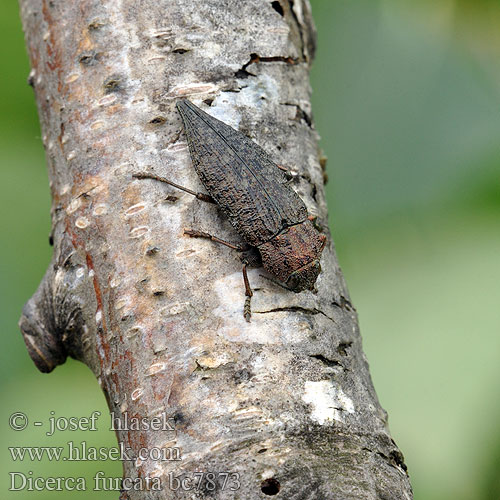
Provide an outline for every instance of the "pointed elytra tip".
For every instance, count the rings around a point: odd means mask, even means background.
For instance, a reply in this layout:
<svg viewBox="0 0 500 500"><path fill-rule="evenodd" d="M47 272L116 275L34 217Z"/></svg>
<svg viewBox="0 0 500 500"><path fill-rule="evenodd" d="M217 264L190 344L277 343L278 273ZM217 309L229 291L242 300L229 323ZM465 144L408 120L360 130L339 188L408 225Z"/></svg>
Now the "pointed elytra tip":
<svg viewBox="0 0 500 500"><path fill-rule="evenodd" d="M176 102L176 108L181 112L182 110L191 108L194 106L188 99L184 98L180 99Z"/></svg>

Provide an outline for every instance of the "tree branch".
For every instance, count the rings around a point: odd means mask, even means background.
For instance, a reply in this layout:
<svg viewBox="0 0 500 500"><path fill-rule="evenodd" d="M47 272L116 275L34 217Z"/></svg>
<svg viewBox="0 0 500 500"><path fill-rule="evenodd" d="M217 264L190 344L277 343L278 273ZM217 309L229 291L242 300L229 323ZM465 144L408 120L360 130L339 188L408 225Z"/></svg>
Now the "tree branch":
<svg viewBox="0 0 500 500"><path fill-rule="evenodd" d="M260 0L159 0L79 1L21 0L21 9L47 158L52 196L54 258L37 292L25 307L20 324L30 355L41 371L50 371L69 355L86 363L98 378L113 413L150 419L164 413L175 420L175 432L118 431L118 440L138 454L141 449L179 447L182 461L135 460L123 463L126 478L161 478L163 490L128 491L121 498L139 499L192 498L193 492L168 490L169 473L188 476L196 471L238 473L241 489L198 490L196 498L244 498L248 500L277 495L289 499L411 499L411 489L402 456L387 430L387 416L378 403L362 350L356 314L350 302L331 239L324 250L317 292L290 293L270 282L259 268L248 270L254 293L252 323L246 323L242 315L244 288L238 256L227 248L183 235L184 228L206 231L236 243L238 237L216 208L164 184L134 179L133 173L149 171L200 191L200 183L192 167L174 101L186 96L218 118L249 135L292 173L292 183L311 213L326 223L327 214L316 132L312 123L308 79L315 35L308 3L304 0L271 2Z"/></svg>

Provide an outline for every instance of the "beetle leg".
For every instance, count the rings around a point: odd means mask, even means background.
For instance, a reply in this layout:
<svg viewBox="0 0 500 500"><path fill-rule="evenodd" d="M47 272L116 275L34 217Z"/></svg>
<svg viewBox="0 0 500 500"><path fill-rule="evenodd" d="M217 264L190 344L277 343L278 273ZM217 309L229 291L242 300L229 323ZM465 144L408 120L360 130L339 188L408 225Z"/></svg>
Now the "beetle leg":
<svg viewBox="0 0 500 500"><path fill-rule="evenodd" d="M247 263L246 260L243 264L242 270L245 289L245 297L246 295L243 313L246 321L250 323L251 313L251 298L253 294L251 287L249 283L247 272Z"/></svg>
<svg viewBox="0 0 500 500"><path fill-rule="evenodd" d="M208 233L201 231L188 229L184 229L184 234L196 238L205 238L210 240L224 245L239 252L243 252L249 250L250 246L246 244L239 245L228 242Z"/></svg>
<svg viewBox="0 0 500 500"><path fill-rule="evenodd" d="M178 189L188 193L196 197L197 199L211 203L215 203L215 201L210 195L203 193L194 191L188 188L186 188L167 179L163 177L153 174L146 172L140 172L132 175L134 178L141 179L151 179L166 183Z"/></svg>
<svg viewBox="0 0 500 500"><path fill-rule="evenodd" d="M183 233L189 236L197 238L205 238L224 245L239 252L246 252L252 248L250 245L246 244L239 245L228 242L210 234L205 232L194 230L189 230L185 229ZM245 289L245 296L246 296L244 305L243 314L247 322L250 322L251 312L251 297L254 295L250 285L247 272L248 261L244 257L242 270Z"/></svg>

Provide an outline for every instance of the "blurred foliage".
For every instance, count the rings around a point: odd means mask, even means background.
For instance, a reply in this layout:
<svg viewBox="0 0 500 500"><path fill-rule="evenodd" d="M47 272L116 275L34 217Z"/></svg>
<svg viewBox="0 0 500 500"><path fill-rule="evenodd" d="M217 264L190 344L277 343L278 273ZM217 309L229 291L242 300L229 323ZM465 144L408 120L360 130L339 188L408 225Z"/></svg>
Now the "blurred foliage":
<svg viewBox="0 0 500 500"><path fill-rule="evenodd" d="M500 499L499 361L500 341L499 285L500 133L500 84L497 61L499 1L326 1L312 0L318 31L318 57L313 72L313 102L316 122L329 162L330 183L327 187L331 223L342 267L360 318L365 347L379 398L389 413L392 433L404 452L417 499Z"/></svg>
<svg viewBox="0 0 500 500"><path fill-rule="evenodd" d="M330 222L351 295L360 315L364 344L381 404L389 411L392 433L405 454L417 499L491 500L500 498L500 367L499 256L500 162L500 30L500 0L311 0L318 31L318 52L312 74L313 108L322 146L328 156ZM0 371L3 397L1 434L4 445L57 445L86 439L93 446L113 446L115 437L107 429L105 400L90 371L72 360L47 377L38 373L28 357L16 324L23 304L35 290L49 262L50 197L34 99L26 80L29 70L16 3L6 0L0 20L2 68L0 111L0 152L2 219L0 318L5 345L1 351ZM34 419L47 419L49 415L86 416L96 409L103 412L99 433L66 433L53 438L34 428L18 434L8 429L7 418L13 411L24 411ZM98 469L117 477L122 469L118 463L13 463L4 448L1 463L4 471L32 470L35 475L84 475L90 479ZM12 492L5 498L51 499L69 494ZM80 498L95 498L95 491L72 493ZM99 493L99 498L116 498L116 493Z"/></svg>

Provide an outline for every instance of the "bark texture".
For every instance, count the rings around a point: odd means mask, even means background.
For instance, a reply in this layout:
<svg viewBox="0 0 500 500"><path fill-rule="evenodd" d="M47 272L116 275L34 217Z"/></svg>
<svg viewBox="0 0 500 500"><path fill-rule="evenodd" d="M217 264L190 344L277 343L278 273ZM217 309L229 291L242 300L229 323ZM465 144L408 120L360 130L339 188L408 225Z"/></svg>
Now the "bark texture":
<svg viewBox="0 0 500 500"><path fill-rule="evenodd" d="M35 88L47 157L51 189L54 256L41 285L25 307L20 325L29 353L41 371L49 372L69 355L87 364L96 374L113 412L148 418L164 413L175 420L176 432L118 432L118 440L133 450L178 447L182 453L182 461L139 460L124 463L124 476L162 478L163 490L125 491L121 497L136 500L176 498L259 499L274 496L287 499L410 499L412 494L403 458L387 429L387 416L374 393L354 311L330 239L324 251L316 292L290 293L270 282L259 268L248 273L254 289L252 323L246 323L242 314L244 291L239 256L225 247L183 236L183 228L201 229L233 242L239 239L217 208L158 182L132 179L132 173L148 170L199 191L202 187L193 169L175 106L176 97L185 97L257 141L280 164L292 169L294 188L326 228L327 215L316 133L312 124L308 72L314 49L315 34L308 1L226 0L20 0L21 11L32 68L29 80ZM187 477L195 471L239 473L240 489L168 490L168 474Z"/></svg>

